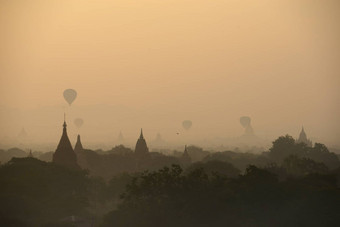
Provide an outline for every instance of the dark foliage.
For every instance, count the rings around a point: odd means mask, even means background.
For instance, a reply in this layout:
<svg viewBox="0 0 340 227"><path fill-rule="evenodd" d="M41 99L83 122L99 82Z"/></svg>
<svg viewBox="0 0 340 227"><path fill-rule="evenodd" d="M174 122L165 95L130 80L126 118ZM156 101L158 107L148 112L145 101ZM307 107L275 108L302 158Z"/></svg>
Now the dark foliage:
<svg viewBox="0 0 340 227"><path fill-rule="evenodd" d="M328 168L333 169L340 167L340 163L339 159L336 154L329 151L325 145L319 143L315 143L314 147L309 147L303 143L296 143L294 139L291 136L287 135L286 136L282 136L277 139L273 142L273 146L270 148L270 152L268 153L268 157L273 161L280 163L289 156L293 155L295 156L309 158L315 161L325 163Z"/></svg>
<svg viewBox="0 0 340 227"><path fill-rule="evenodd" d="M230 179L223 175L218 174L211 176L205 173L203 169L197 169L185 174L179 166L174 165L170 168L164 168L155 172L145 172L138 177L134 178L128 186L126 193L122 197L122 202L118 209L109 213L104 219L103 226L228 226L337 226L340 220L338 213L340 206L340 192L336 185L335 177L331 175L310 174L299 178L290 178L280 183L275 175L266 170L251 166L247 168L245 174L234 179Z"/></svg>
<svg viewBox="0 0 340 227"><path fill-rule="evenodd" d="M156 152L149 152L147 156L141 157L137 157L130 149L123 146L117 146L108 152L101 154L95 152L90 150L85 150L80 154L78 154L78 160L81 161L80 164L83 169L88 169L92 175L103 177L106 180L110 180L113 176L128 172L129 173L133 173L138 171L147 170L156 170L161 168L165 166L170 166L173 164L178 164L180 159L170 156L166 156L160 153Z"/></svg>
<svg viewBox="0 0 340 227"><path fill-rule="evenodd" d="M196 169L204 169L206 173L210 176L212 176L216 174L221 174L231 178L233 177L237 177L241 172L240 170L236 168L231 164L227 162L215 160L211 160L213 161L202 162L198 162L194 163L188 167L186 171L189 172L191 172Z"/></svg>
<svg viewBox="0 0 340 227"><path fill-rule="evenodd" d="M87 172L81 171L75 171L62 167L56 165L52 163L48 163L32 158L13 158L10 162L0 167L0 195L0 216L2 217L0 221L0 226L15 226L15 223L23 223L17 226L40 226L60 219L67 216L74 215L82 215L86 214L86 208L88 205L88 201L86 197L88 181L86 177Z"/></svg>
<svg viewBox="0 0 340 227"><path fill-rule="evenodd" d="M317 143L312 147L297 143L291 136L283 136L274 141L271 149L259 155L250 153L241 153L229 151L210 153L196 146L188 147L188 157L200 162L183 164L181 159L183 153L177 157L167 156L158 152L148 152L144 157L137 157L132 150L123 146L118 146L109 151L95 151L83 149L79 155L78 162L86 171L70 170L52 163L48 163L32 158L15 158L0 167L0 226L72 226L86 224L98 224L102 221L102 226L186 226L337 226L340 222L338 212L340 208L340 193L339 189L340 175L339 158L322 144ZM17 149L6 151L0 150L0 156L7 158L14 155L27 157L27 153Z"/></svg>
<svg viewBox="0 0 340 227"><path fill-rule="evenodd" d="M270 162L270 159L264 155L261 155L249 153L242 153L230 151L225 151L223 152L218 152L212 153L207 156L202 160L205 162L215 160L223 161L228 162L232 164L237 168L243 171L247 168L248 164L249 165L263 166Z"/></svg>
<svg viewBox="0 0 340 227"><path fill-rule="evenodd" d="M14 157L27 157L28 154L24 151L18 148L10 148L12 149L4 150L0 149L0 161L1 163L5 163L11 160L13 156Z"/></svg>
<svg viewBox="0 0 340 227"><path fill-rule="evenodd" d="M203 160L207 155L208 157L209 153L208 151L204 151L202 148L195 146L188 146L187 149L188 153L191 158L192 163L193 162L197 162Z"/></svg>

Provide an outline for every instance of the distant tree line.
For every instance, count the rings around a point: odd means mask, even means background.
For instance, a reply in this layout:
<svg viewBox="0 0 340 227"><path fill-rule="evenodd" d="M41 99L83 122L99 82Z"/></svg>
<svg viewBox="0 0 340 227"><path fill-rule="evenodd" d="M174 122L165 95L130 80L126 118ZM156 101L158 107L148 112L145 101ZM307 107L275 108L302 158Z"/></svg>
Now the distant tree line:
<svg viewBox="0 0 340 227"><path fill-rule="evenodd" d="M296 142L290 135L280 137L274 141L272 147L266 152L259 154L230 151L214 152L206 151L199 147L195 146L188 146L187 151L188 157L183 157L183 151L174 151L172 155L165 155L159 152L151 152L145 158L136 157L133 150L122 145L117 146L108 151L83 149L82 152L77 153L78 157L78 163L83 169L87 169L91 175L101 177L107 180L116 175L121 174L126 172L131 173L146 170L157 170L165 166L170 166L173 164L178 164L185 168L191 164L196 162L221 161L230 163L238 169L244 172L248 165L255 165L260 167L264 167L270 165L281 165L286 158L292 155L302 158L306 158L318 162L323 162L330 170L340 167L340 163L338 155L329 151L325 145L316 142L313 147L309 147L305 144ZM27 157L28 153L17 148L13 148L6 151L0 149L0 159L1 163L5 163L13 157ZM43 153L33 152L33 156L44 161L51 161L53 152Z"/></svg>
<svg viewBox="0 0 340 227"><path fill-rule="evenodd" d="M126 227L133 226L181 226L185 227L196 226L338 226L340 219L338 212L340 205L340 191L337 186L335 173L328 172L324 174L314 173L298 177L289 178L280 182L275 174L267 170L252 165L248 166L244 174L232 179L217 172L213 174L207 174L202 167L185 173L180 166L175 165L170 168L166 167L158 171L150 172L144 172L129 183L118 208L105 215L102 226L122 226Z"/></svg>
<svg viewBox="0 0 340 227"><path fill-rule="evenodd" d="M288 135L277 138L268 152L260 154L240 153L229 151L211 153L195 146L188 146L187 151L189 157L183 158L183 153L177 152L175 156L169 156L156 152L151 152L143 158L137 158L132 150L123 146L117 146L108 151L94 151L84 149L82 155L78 157L78 163L85 169L81 171L71 170L52 163L28 157L26 153L17 148L7 151L0 150L0 155L15 152L25 158L14 158L0 165L0 226L80 226L84 225L105 226L312 226L337 226L340 220L337 214L340 207L340 168L338 156L329 151L326 146L317 143L312 147L297 143Z"/></svg>

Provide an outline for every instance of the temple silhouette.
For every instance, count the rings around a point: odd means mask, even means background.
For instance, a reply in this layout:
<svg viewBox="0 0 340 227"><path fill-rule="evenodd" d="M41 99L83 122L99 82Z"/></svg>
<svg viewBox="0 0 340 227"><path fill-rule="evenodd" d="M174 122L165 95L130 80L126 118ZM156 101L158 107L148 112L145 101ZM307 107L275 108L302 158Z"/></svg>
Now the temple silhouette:
<svg viewBox="0 0 340 227"><path fill-rule="evenodd" d="M75 152L77 158L77 162L80 167L84 169L85 168L87 168L88 164L87 160L87 156L84 148L81 142L81 138L79 134L78 133L76 144L74 148L74 152Z"/></svg>
<svg viewBox="0 0 340 227"><path fill-rule="evenodd" d="M79 165L77 163L77 157L73 149L67 134L67 125L65 120L64 118L63 131L60 141L54 154L53 155L53 162L59 165L65 166L65 167L73 169L80 169Z"/></svg>
<svg viewBox="0 0 340 227"><path fill-rule="evenodd" d="M303 143L307 145L308 147L312 147L312 141L308 139L306 134L304 130L304 127L302 127L302 129L300 133L299 138L295 141L298 143Z"/></svg>
<svg viewBox="0 0 340 227"><path fill-rule="evenodd" d="M141 157L145 156L149 154L149 150L147 146L146 142L143 136L143 132L141 128L141 131L139 139L137 141L135 149L135 154L137 157Z"/></svg>
<svg viewBox="0 0 340 227"><path fill-rule="evenodd" d="M75 144L74 152L77 154L82 152L83 151L83 147L81 141L80 136L78 133L77 139L76 146Z"/></svg>

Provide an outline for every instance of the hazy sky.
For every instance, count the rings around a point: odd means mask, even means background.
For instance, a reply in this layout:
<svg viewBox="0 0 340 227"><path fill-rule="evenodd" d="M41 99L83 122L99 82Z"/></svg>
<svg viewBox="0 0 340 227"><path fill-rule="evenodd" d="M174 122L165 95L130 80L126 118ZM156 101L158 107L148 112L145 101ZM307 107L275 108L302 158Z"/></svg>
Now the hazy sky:
<svg viewBox="0 0 340 227"><path fill-rule="evenodd" d="M128 0L96 1L74 0L0 0L0 123L2 140L15 137L23 126L35 140L59 141L64 110L69 118L69 132L77 133L72 122L75 117L82 117L85 121L81 134L90 141L109 141L116 138L120 130L132 138L138 137L140 127L144 127L147 138L153 139L158 131L171 140L176 140L175 132L181 130L181 120L189 119L193 121L191 138L236 137L241 135L243 130L238 120L241 115L251 116L255 133L264 138L271 139L288 133L296 137L304 124L308 136L327 144L340 146L340 2L335 0ZM72 106L68 107L62 96L63 89L72 88L78 91L78 97Z"/></svg>

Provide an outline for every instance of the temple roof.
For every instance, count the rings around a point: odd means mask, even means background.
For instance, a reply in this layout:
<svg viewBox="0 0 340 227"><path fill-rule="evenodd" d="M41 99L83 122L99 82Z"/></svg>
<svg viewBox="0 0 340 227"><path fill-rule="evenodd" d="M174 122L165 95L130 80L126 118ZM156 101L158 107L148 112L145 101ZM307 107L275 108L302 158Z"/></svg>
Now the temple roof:
<svg viewBox="0 0 340 227"><path fill-rule="evenodd" d="M63 128L63 132L55 153L53 155L53 162L57 163L58 164L63 165L67 167L75 169L79 169L80 168L77 163L77 158L75 153L73 149L67 134L67 125L65 119L64 121Z"/></svg>
<svg viewBox="0 0 340 227"><path fill-rule="evenodd" d="M302 125L302 129L300 133L299 137L296 142L299 143L305 143L306 145L311 147L312 145L312 141L308 139L306 134L304 130L304 128Z"/></svg>
<svg viewBox="0 0 340 227"><path fill-rule="evenodd" d="M135 154L139 155L146 154L150 151L149 150L147 146L146 142L143 136L143 132L141 128L141 133L139 139L137 141L135 149Z"/></svg>
<svg viewBox="0 0 340 227"><path fill-rule="evenodd" d="M143 131L141 127L141 131L139 139L144 139L143 135Z"/></svg>
<svg viewBox="0 0 340 227"><path fill-rule="evenodd" d="M74 150L76 153L80 152L84 149L83 148L81 141L80 136L78 133L77 140Z"/></svg>

